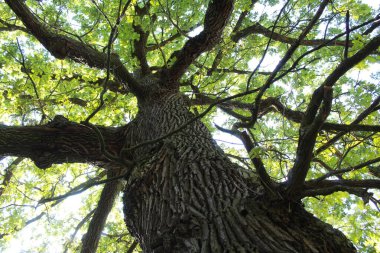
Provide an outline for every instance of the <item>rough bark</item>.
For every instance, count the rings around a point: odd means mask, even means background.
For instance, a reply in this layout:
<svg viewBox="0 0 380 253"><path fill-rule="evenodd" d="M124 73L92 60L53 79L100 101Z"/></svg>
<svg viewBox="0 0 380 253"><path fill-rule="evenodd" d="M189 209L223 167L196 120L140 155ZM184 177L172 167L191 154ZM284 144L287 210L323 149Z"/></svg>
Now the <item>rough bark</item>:
<svg viewBox="0 0 380 253"><path fill-rule="evenodd" d="M123 199L124 203L125 221L131 233L139 240L144 252L355 252L354 248L342 233L312 216L304 210L301 203L293 203L278 199L269 199L264 195L259 183L240 167L230 162L214 142L205 126L197 120L181 131L157 143L140 147L130 151L129 155L138 162L127 184ZM130 124L131 128L127 135L127 142L130 147L145 141L154 139L168 133L194 117L187 109L186 101L178 94L161 95L161 98L149 103L140 103L140 111L136 119Z"/></svg>
<svg viewBox="0 0 380 253"><path fill-rule="evenodd" d="M26 6L22 0L5 1L26 26L29 33L39 40L57 59L67 58L101 69L111 68L116 79L127 85L138 98L139 112L136 119L123 128L117 129L96 127L55 120L46 126L30 127L10 127L0 126L0 154L29 157L41 168L48 168L52 163L75 162L91 162L99 164L110 170L114 162L130 171L124 193L124 210L127 227L138 240L145 252L346 252L355 252L355 248L343 234L305 211L300 202L291 201L280 190L271 196L267 196L260 181L247 171L232 163L215 143L206 127L189 112L186 99L180 94L178 81L198 56L214 47L222 37L223 30L233 9L233 0L210 1L204 18L204 30L198 35L188 40L182 49L172 54L166 67L149 76L144 52L137 54L143 70L131 76L117 55L102 53L70 37L61 34L44 25ZM356 54L342 62L320 87L331 86L347 71L378 47L380 40L378 35ZM98 236L105 221L105 212L110 209L116 190L116 182L107 182L102 195L99 207L106 206L105 210L97 209L99 221L94 221L94 227L90 227L85 242L92 236ZM265 104L261 97L275 78L277 73L290 58L298 46L305 42L304 38L320 16L316 16L297 40L289 40L292 46L261 90L255 108L254 117L258 116L260 103ZM310 159L308 154L296 157L306 165L301 167L301 180L292 180L291 186L302 188ZM283 113L301 122L306 115L287 110ZM341 183L327 180L321 183L327 190ZM345 181L346 187L362 187L357 182ZM147 38L140 38L140 49L147 42ZM168 134L191 121L187 126L178 131ZM308 184L306 190L314 191L314 185ZM256 33L264 33L262 27L256 27ZM272 103L277 110L282 106L277 103ZM96 249L96 243L92 243L90 251ZM274 33L274 39L285 40ZM378 187L378 181L371 181L372 185ZM322 10L328 1L323 1ZM82 249L87 250L86 242ZM323 127L322 121L317 127ZM114 193L107 199L108 193Z"/></svg>
<svg viewBox="0 0 380 253"><path fill-rule="evenodd" d="M53 164L81 162L82 163L88 162L100 165L112 163L104 154L101 150L99 137L97 135L95 129L85 125L70 122L61 116L57 116L53 121L43 126L29 126L25 127L9 126L0 125L0 154L10 156L26 157L32 159L37 167L44 169L49 167ZM114 128L96 127L100 134L106 144L105 148L109 154L118 154L124 142L120 141L123 133L123 128Z"/></svg>
<svg viewBox="0 0 380 253"><path fill-rule="evenodd" d="M259 181L251 171L247 171L229 161L227 157L214 141L207 128L199 121L194 121L181 130L159 141L133 148L137 145L166 135L194 118L188 109L188 102L180 93L156 90L139 100L139 113L134 121L130 122L125 128L98 128L107 144L106 149L114 155L123 154L122 160L133 161L134 167L126 185L123 198L126 224L131 233L137 238L144 252L343 252L355 252L355 248L343 234L305 211L300 202L291 202L281 198L268 197ZM105 157L98 139L93 128L56 119L46 126L26 127L0 127L0 154L24 156L32 158L40 168L46 168L53 163L70 162L95 162L109 169L116 166ZM100 222L95 222L93 227L97 232L87 231L91 236L98 235L105 221L104 210L99 210ZM117 181L106 184L103 193L117 192L107 188L117 188ZM90 242L92 249L88 250L83 244L83 252L90 252L97 247L86 235L85 241ZM106 203L113 203L104 197L100 199ZM108 210L113 205L106 205ZM112 199L117 195L113 194Z"/></svg>

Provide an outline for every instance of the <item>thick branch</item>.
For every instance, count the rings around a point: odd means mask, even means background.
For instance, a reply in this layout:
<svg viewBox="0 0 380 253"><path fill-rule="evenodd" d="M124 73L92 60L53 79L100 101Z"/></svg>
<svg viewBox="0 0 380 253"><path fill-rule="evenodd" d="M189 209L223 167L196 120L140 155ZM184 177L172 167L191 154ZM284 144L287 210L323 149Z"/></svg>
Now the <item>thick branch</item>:
<svg viewBox="0 0 380 253"><path fill-rule="evenodd" d="M107 54L100 52L81 42L60 34L50 29L44 24L39 21L27 7L22 0L6 0L6 2L14 12L22 21L33 36L36 37L53 56L59 59L69 58L77 62L85 63L91 67L103 69L107 69ZM139 93L139 86L136 81L123 65L118 55L112 53L110 61L110 69L122 82L128 85L132 92Z"/></svg>
<svg viewBox="0 0 380 253"><path fill-rule="evenodd" d="M299 134L299 139L296 158L293 167L288 174L288 186L287 190L290 195L295 195L296 191L300 190L308 172L313 155L313 151L318 133L329 113L331 109L332 93L332 88L325 86L317 89L314 93L301 123Z"/></svg>
<svg viewBox="0 0 380 253"><path fill-rule="evenodd" d="M11 126L0 126L0 155L26 157L32 159L39 168L47 168L54 164L72 162L90 162L102 164L110 162L101 151L99 140L94 130L84 125L63 121L61 116L57 116L53 121L43 126L29 126L25 127ZM108 128L100 127L98 128L107 144L106 149L110 154L118 154L122 144L118 138L121 133L121 128Z"/></svg>
<svg viewBox="0 0 380 253"><path fill-rule="evenodd" d="M147 74L149 71L149 67L146 56L147 51L146 46L148 40L149 32L143 30L143 28L139 25L135 25L137 24L133 23L133 28L136 33L139 34L139 39L133 41L134 45L134 56L136 56L140 63L141 71L143 75ZM142 19L145 15L149 15L150 4L149 2L143 7L139 7L136 3L135 7L135 11L138 16Z"/></svg>
<svg viewBox="0 0 380 253"><path fill-rule="evenodd" d="M184 73L188 67L200 54L213 48L219 41L225 26L226 25L233 8L233 0L217 1L211 0L207 10L204 21L204 30L198 35L188 40L181 50L174 53L169 60L169 65L172 61L171 67L167 71L167 77L171 83L177 81Z"/></svg>

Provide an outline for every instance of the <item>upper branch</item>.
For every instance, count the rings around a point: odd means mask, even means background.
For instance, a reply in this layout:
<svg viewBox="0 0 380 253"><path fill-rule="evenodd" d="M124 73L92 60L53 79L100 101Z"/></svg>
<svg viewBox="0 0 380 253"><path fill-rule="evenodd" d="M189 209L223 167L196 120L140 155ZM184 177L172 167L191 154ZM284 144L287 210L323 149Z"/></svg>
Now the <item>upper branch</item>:
<svg viewBox="0 0 380 253"><path fill-rule="evenodd" d="M99 164L110 163L109 159L103 154L99 140L97 135L92 128L87 126L70 122L61 116L57 116L53 121L43 126L29 126L25 127L13 126L0 126L0 155L26 157L32 159L38 168L47 168L54 164L72 162L91 162ZM117 154L122 146L118 137L121 133L119 128L103 128L99 127L102 137L108 145L104 148L111 154Z"/></svg>
<svg viewBox="0 0 380 253"><path fill-rule="evenodd" d="M288 182L287 190L289 195L296 195L297 191L301 190L303 184L310 166L317 135L330 111L332 95L332 86L337 82L340 77L370 54L380 46L380 34L374 38L365 46L355 54L341 62L333 72L329 75L318 89L314 93L301 123L299 141L297 149L297 154L293 168L290 171L288 175Z"/></svg>
<svg viewBox="0 0 380 253"><path fill-rule="evenodd" d="M297 42L297 38L293 38L274 32L273 32L269 29L265 28L265 27L258 23L256 23L252 25L241 30L237 32L231 37L233 41L238 42L239 40L244 38L252 34L260 34L265 36L266 37L271 37L271 39L285 43L289 44L293 44ZM303 40L299 41L300 45L311 46L318 46L327 42L326 46L344 46L346 45L346 41L342 40L337 40L329 42L327 40L323 39L316 39L312 40ZM350 40L348 46L352 48L352 43Z"/></svg>
<svg viewBox="0 0 380 253"><path fill-rule="evenodd" d="M177 81L184 73L188 67L200 54L213 48L218 42L221 37L223 30L226 25L233 8L233 0L228 0L222 1L212 0L207 9L204 21L204 29L200 34L188 40L182 49L173 53L169 60L169 64L172 62L171 66L166 72L168 80L172 83Z"/></svg>
<svg viewBox="0 0 380 253"><path fill-rule="evenodd" d="M134 56L136 56L140 63L141 70L142 74L147 74L149 71L149 67L146 56L147 52L146 45L148 40L149 32L143 30L143 29L140 25L133 23L133 28L136 33L139 34L139 39L133 41L134 47ZM137 15L142 19L145 15L149 15L150 4L149 2L143 7L139 7L136 3L135 7L135 11Z"/></svg>
<svg viewBox="0 0 380 253"><path fill-rule="evenodd" d="M68 58L80 63L84 62L90 66L102 69L107 69L107 62L108 57L106 53L100 52L82 42L76 40L67 36L60 34L50 29L37 18L27 7L22 0L6 0L5 2L22 21L31 34L40 41L47 50L55 57L59 59ZM112 54L110 61L110 68L117 78L129 86L130 90L135 93L139 93L139 87L137 82L124 66L117 54Z"/></svg>

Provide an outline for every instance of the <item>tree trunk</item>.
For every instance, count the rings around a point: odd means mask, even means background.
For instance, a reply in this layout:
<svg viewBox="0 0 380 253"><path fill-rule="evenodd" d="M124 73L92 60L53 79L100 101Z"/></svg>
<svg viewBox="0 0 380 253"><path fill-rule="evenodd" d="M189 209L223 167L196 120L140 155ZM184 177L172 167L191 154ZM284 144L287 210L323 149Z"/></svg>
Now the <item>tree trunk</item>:
<svg viewBox="0 0 380 253"><path fill-rule="evenodd" d="M335 252L357 252L350 241L340 232L306 212L300 203L292 203L279 199L268 198L263 192L259 182L242 168L228 160L224 153L213 140L207 128L199 121L195 121L182 130L156 143L142 146L131 151L128 156L137 163L128 181L123 198L124 203L125 221L131 233L139 240L144 252ZM157 138L174 130L195 117L189 111L184 98L178 92L152 96L139 103L139 113L126 132L128 147Z"/></svg>

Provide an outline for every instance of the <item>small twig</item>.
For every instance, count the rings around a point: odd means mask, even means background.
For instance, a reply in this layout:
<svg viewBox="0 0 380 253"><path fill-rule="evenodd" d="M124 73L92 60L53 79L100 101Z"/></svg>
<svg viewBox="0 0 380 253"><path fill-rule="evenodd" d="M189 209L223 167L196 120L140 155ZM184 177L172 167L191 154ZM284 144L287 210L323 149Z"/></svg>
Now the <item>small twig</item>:
<svg viewBox="0 0 380 253"><path fill-rule="evenodd" d="M37 86L35 82L31 76L30 76L29 72L25 72L27 75L33 86L34 91L38 102L39 104L42 115L42 117L41 121L43 121L47 116L44 110L43 105L40 98L37 88ZM21 47L18 39L16 38L17 45L21 55L22 60L21 63L24 69L28 69L26 65L25 57Z"/></svg>
<svg viewBox="0 0 380 253"><path fill-rule="evenodd" d="M96 209L97 208L95 208L84 217L78 224L75 229L73 234L70 236L70 240L69 241L65 243L65 248L64 253L67 253L69 247L72 243L75 237L79 230L91 217L94 213Z"/></svg>
<svg viewBox="0 0 380 253"><path fill-rule="evenodd" d="M343 169L337 170L333 170L326 174L314 180L311 181L314 182L319 182L324 180L332 176L335 176L340 175L344 173L359 170L368 166L372 164L380 162L380 157L373 159L360 164Z"/></svg>
<svg viewBox="0 0 380 253"><path fill-rule="evenodd" d="M84 123L89 123L90 119L96 115L104 105L104 94L107 92L108 88L108 82L110 78L110 74L111 54L111 49L112 45L115 40L117 32L117 29L121 21L122 17L124 17L126 11L131 1L131 0L128 1L125 5L122 11L118 17L114 26L113 27L110 21L107 17L98 7L94 0L90 0L93 2L106 18L111 27L111 30L107 46L107 70L106 77L103 82L103 88L100 94L100 102L97 108L85 119Z"/></svg>
<svg viewBox="0 0 380 253"><path fill-rule="evenodd" d="M349 41L350 43L349 39L350 35L349 18L350 18L349 10L347 10L346 15L345 26L346 24L346 37L345 44L344 55L344 59L347 59L348 57Z"/></svg>
<svg viewBox="0 0 380 253"><path fill-rule="evenodd" d="M138 244L137 240L134 240L127 251L127 253L132 253L137 246Z"/></svg>
<svg viewBox="0 0 380 253"><path fill-rule="evenodd" d="M288 0L281 9L276 19L270 34L269 41L268 41L265 49L259 62L252 73L250 75L247 82L246 89L247 90L249 90L250 83L252 78L257 71L260 67L264 59L269 48L269 46L272 40L272 37L274 33L274 31L282 13L285 9L288 4L289 4L290 0Z"/></svg>
<svg viewBox="0 0 380 253"><path fill-rule="evenodd" d="M49 202L58 200L63 199L67 197L79 194L94 186L100 185L117 180L125 178L127 180L129 176L132 169L128 169L128 171L122 175L113 177L98 181L90 183L89 184L84 186L82 189L75 191L66 193L66 194L61 195L49 198L39 200L39 204L43 204Z"/></svg>
<svg viewBox="0 0 380 253"><path fill-rule="evenodd" d="M162 56L164 63L165 68L167 68L168 67L166 57L164 52L159 44L158 40L157 39L157 38L154 33L153 27L152 25L152 29L151 33L158 48Z"/></svg>

